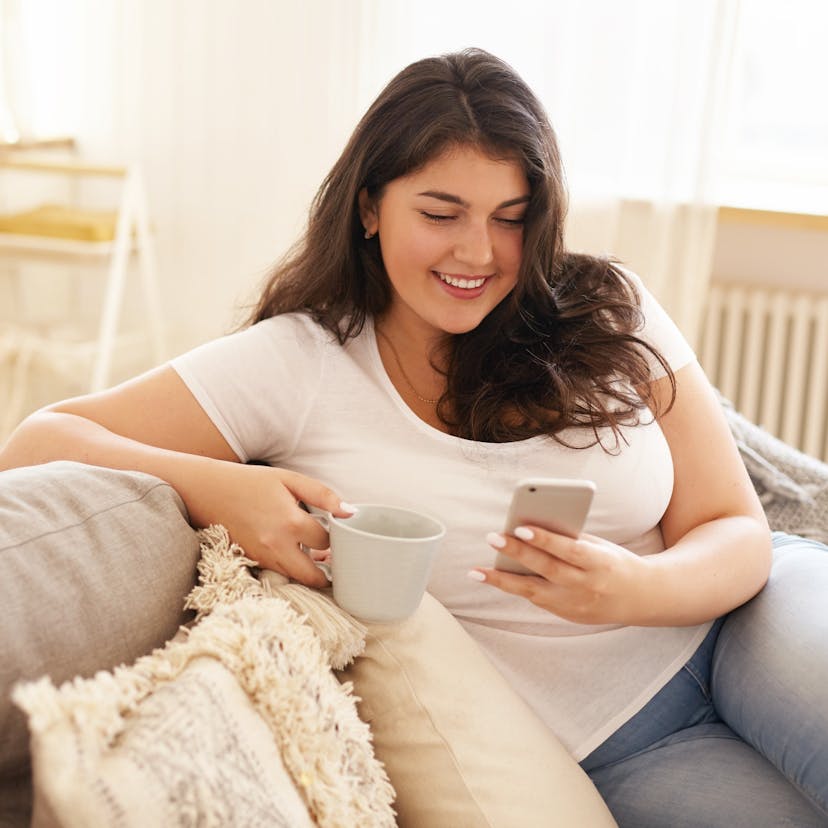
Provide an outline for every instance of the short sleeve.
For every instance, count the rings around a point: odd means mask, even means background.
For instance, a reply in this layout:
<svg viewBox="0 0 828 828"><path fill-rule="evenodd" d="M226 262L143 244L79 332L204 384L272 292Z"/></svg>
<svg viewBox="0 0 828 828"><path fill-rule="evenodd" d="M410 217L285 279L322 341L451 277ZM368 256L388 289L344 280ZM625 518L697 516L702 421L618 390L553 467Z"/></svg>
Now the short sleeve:
<svg viewBox="0 0 828 828"><path fill-rule="evenodd" d="M675 323L649 290L645 286L638 275L628 270L623 270L624 274L633 282L640 297L641 309L644 320L643 328L639 333L641 338L656 349L664 358L674 372L696 360L696 354ZM653 379L659 379L666 373L663 367L648 349L644 349Z"/></svg>
<svg viewBox="0 0 828 828"><path fill-rule="evenodd" d="M290 455L298 441L308 411L318 392L324 367L325 334L309 317L299 314L286 314L265 320L242 331L208 342L169 362L241 461L260 460L276 463Z"/></svg>

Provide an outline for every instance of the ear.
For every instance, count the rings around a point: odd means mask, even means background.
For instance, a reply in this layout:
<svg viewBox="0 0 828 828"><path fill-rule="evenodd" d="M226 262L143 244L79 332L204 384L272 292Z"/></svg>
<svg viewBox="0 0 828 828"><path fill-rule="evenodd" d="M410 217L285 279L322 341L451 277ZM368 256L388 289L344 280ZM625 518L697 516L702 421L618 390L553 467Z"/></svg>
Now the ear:
<svg viewBox="0 0 828 828"><path fill-rule="evenodd" d="M367 233L375 235L378 229L379 219L377 205L374 199L370 197L366 188L362 188L359 192L358 197L359 212L361 221Z"/></svg>

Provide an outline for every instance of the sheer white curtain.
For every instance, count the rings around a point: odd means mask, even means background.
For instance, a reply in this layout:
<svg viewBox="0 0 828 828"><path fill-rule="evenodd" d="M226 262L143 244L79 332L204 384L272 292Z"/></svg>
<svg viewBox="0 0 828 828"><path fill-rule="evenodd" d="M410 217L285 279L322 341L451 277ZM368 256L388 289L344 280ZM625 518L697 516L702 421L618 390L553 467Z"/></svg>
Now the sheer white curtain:
<svg viewBox="0 0 828 828"><path fill-rule="evenodd" d="M729 93L729 57L738 0L524 0L510 4L488 0L353 0L348 4L325 0L288 5L265 0L151 0L0 0L0 22L12 53L5 56L7 79L20 131L73 134L87 153L140 162L147 176L165 294L171 308L185 307L188 295L206 296L203 315L214 332L222 310L244 292L239 275L257 274L294 239L311 196L363 110L392 75L408 63L430 54L472 46L483 47L511 62L543 100L559 136L571 194L568 242L571 248L617 256L641 275L693 341L708 280L715 232L715 207L710 197L714 152L720 141L722 103Z"/></svg>
<svg viewBox="0 0 828 828"><path fill-rule="evenodd" d="M13 143L20 139L19 117L16 113L12 97L13 83L16 67L19 62L19 39L17 29L17 0L0 0L0 141Z"/></svg>
<svg viewBox="0 0 828 828"><path fill-rule="evenodd" d="M365 106L389 76L410 61L427 55L470 46L484 47L513 64L542 99L560 139L571 197L567 241L570 248L616 256L639 273L693 342L710 274L715 230L716 207L711 196L715 174L714 161L722 129L722 111L729 89L729 62L737 12L736 0L629 0L623 3L604 0L526 2L507 4L476 0L447 4L430 0L413 4L399 0L361 0L362 23L359 97Z"/></svg>

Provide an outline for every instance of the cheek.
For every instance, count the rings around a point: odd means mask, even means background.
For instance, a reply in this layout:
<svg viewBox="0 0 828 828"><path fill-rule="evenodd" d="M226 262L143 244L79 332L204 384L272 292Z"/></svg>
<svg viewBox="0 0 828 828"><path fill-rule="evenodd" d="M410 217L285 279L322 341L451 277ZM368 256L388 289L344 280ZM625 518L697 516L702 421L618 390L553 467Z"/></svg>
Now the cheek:
<svg viewBox="0 0 828 828"><path fill-rule="evenodd" d="M505 240L501 249L502 253L501 258L504 269L517 275L522 260L523 246L523 233L514 233L513 236Z"/></svg>
<svg viewBox="0 0 828 828"><path fill-rule="evenodd" d="M441 246L439 237L435 238L435 234L428 232L428 228L413 230L409 228L406 233L389 235L387 242L383 246L383 257L389 277L393 280L396 275L430 268L436 264L445 251L445 242Z"/></svg>

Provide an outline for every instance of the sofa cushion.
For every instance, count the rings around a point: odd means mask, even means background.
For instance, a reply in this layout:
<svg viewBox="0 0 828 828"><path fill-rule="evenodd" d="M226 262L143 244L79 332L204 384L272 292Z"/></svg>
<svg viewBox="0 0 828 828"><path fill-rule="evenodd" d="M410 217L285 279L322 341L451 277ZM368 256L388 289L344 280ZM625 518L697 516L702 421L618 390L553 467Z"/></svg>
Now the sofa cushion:
<svg viewBox="0 0 828 828"><path fill-rule="evenodd" d="M190 527L182 500L168 484L147 474L110 470L68 461L0 472L0 604L3 614L0 643L0 776L18 773L28 762L28 734L23 714L9 701L14 682L47 674L58 684L77 675L87 676L143 655L168 640L189 617L182 605L194 582L199 549L196 532Z"/></svg>
<svg viewBox="0 0 828 828"><path fill-rule="evenodd" d="M506 682L452 615L428 593L417 612L402 624L370 625L365 653L340 675L354 684L361 717L371 726L376 754L384 763L397 794L398 825L414 828L533 828L540 825L609 827L616 824L593 784L560 743Z"/></svg>

